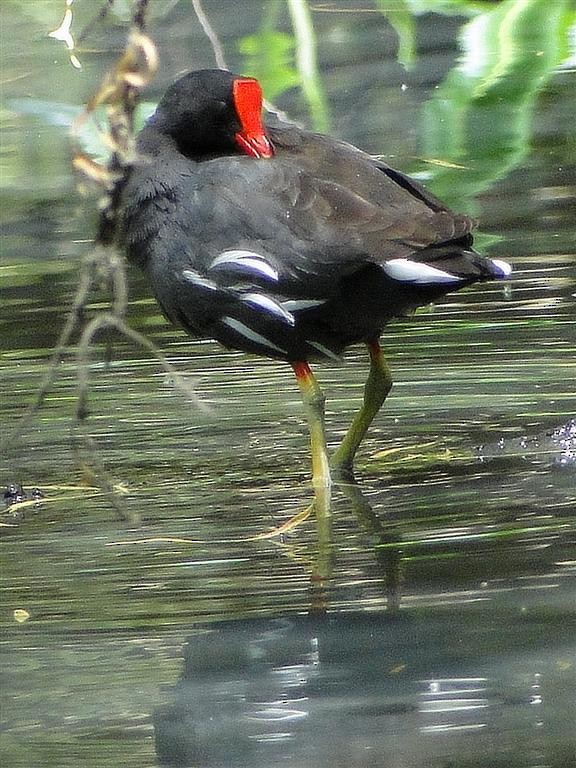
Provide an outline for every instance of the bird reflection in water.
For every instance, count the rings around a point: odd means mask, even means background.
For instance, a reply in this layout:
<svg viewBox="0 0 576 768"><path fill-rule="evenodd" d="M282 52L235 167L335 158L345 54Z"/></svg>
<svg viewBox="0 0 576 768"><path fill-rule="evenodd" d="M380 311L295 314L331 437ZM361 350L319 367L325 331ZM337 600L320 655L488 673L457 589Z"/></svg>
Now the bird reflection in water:
<svg viewBox="0 0 576 768"><path fill-rule="evenodd" d="M270 768L279 764L292 768L381 768L423 768L433 765L472 765L476 768L535 768L539 765L572 766L567 761L575 746L569 702L574 702L575 669L560 677L554 670L555 649L549 649L550 633L533 622L527 627L509 625L506 633L495 631L488 650L477 639L486 632L487 612L477 607L473 610L425 611L402 616L380 613L341 613L334 616L228 621L194 631L185 648L183 676L170 694L171 701L155 712L154 723L158 759L163 766L209 768ZM524 632L531 632L533 645L528 651L519 650ZM534 672L535 664L547 673Z"/></svg>

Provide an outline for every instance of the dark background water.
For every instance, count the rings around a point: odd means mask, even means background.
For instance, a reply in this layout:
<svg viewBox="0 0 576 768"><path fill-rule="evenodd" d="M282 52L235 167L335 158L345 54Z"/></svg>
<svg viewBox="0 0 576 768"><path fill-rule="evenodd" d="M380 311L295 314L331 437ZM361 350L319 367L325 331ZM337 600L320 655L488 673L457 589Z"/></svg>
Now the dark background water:
<svg viewBox="0 0 576 768"><path fill-rule="evenodd" d="M317 556L314 523L305 523L283 538L257 538L303 508L310 498L307 438L297 389L286 366L222 350L210 342L193 342L164 323L139 274L131 272L130 324L159 344L210 410L187 401L148 354L120 337L93 349L89 432L99 456L90 455L73 427L77 369L72 348L39 415L19 429L18 418L32 401L68 311L96 221L94 197L80 197L70 169L69 124L123 47L127 25L121 13L97 24L77 51L83 70L72 68L64 45L46 36L62 20L63 2L2 3L3 95L0 409L3 437L2 480L44 490L45 502L7 512L2 521L2 753L7 766L205 765L510 766L574 766L575 756L575 463L575 155L574 8L569 2L405 3L205 2L231 68L260 76L271 99L292 118L350 140L420 178L452 204L480 219L480 243L491 256L510 259L516 269L511 283L470 289L389 328L383 340L396 386L357 457L363 499L338 489L334 497L334 573L323 600L329 616L306 619L311 606L310 575ZM188 2L153 2L149 30L159 47L161 68L146 97L153 102L179 71L213 65L213 52ZM342 365L318 368L326 392L329 439L335 445L360 401L367 367L363 350L352 349ZM97 460L125 495L117 497L124 519L101 491L88 488ZM97 12L95 4L75 2L75 35ZM104 291L93 295L92 312L107 305ZM310 39L316 42L316 57L302 64ZM369 500L374 515L357 518Z"/></svg>

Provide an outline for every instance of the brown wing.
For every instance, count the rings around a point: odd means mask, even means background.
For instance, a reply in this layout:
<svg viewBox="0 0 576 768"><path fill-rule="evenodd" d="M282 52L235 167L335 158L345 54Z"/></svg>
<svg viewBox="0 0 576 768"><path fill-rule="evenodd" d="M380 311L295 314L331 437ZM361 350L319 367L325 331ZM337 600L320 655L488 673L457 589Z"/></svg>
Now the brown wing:
<svg viewBox="0 0 576 768"><path fill-rule="evenodd" d="M466 237L473 229L473 221L465 215L454 213L418 183L354 147L325 136L303 132L291 126L271 129L270 134L279 154L285 162L294 161L302 171L298 194L292 201L295 209L303 219L307 211L311 222L313 217L320 217L327 226L351 239L372 261L379 263L391 258L410 255L419 250Z"/></svg>

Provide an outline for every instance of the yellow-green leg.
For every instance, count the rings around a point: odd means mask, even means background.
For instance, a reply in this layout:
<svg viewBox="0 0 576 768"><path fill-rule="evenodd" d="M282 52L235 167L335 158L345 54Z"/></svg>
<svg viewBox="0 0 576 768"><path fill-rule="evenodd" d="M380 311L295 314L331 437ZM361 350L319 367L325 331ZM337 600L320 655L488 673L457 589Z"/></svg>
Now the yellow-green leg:
<svg viewBox="0 0 576 768"><path fill-rule="evenodd" d="M312 481L315 499L314 505L320 542L330 543L331 538L331 529L330 525L331 511L331 477L326 444L324 414L324 408L325 398L307 362L295 362L292 366L299 385L309 427L312 458Z"/></svg>
<svg viewBox="0 0 576 768"><path fill-rule="evenodd" d="M376 340L367 344L370 355L370 370L365 387L363 404L353 420L343 440L333 455L330 463L334 476L347 481L353 481L353 463L356 452L374 418L382 406L392 386L392 380L390 371L378 341Z"/></svg>

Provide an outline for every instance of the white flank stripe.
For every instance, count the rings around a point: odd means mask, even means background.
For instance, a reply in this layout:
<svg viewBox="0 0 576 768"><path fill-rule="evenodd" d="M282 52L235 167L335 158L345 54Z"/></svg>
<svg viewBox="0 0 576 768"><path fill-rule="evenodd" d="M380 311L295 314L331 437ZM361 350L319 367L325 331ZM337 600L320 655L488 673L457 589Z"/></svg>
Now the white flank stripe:
<svg viewBox="0 0 576 768"><path fill-rule="evenodd" d="M251 329L243 323L235 319L228 316L226 316L221 319L221 323L228 326L237 333L252 342L259 345L281 353L281 354L286 355L287 351L281 348L260 334Z"/></svg>
<svg viewBox="0 0 576 768"><path fill-rule="evenodd" d="M415 262L408 259L403 259L399 258L390 260L384 263L382 267L388 276L399 281L420 284L434 284L463 282L464 278L459 277L424 263Z"/></svg>
<svg viewBox="0 0 576 768"><path fill-rule="evenodd" d="M512 266L507 262L503 260L497 259L492 259L492 263L501 273L503 277L508 277L512 272Z"/></svg>
<svg viewBox="0 0 576 768"><path fill-rule="evenodd" d="M307 340L308 345L314 348L326 357L336 361L341 362L341 358L335 353L331 350L318 342Z"/></svg>
<svg viewBox="0 0 576 768"><path fill-rule="evenodd" d="M296 311L303 310L319 306L325 303L325 300L302 299L304 300L288 300L281 302L284 308L289 311Z"/></svg>
<svg viewBox="0 0 576 768"><path fill-rule="evenodd" d="M207 279L202 277L197 273L191 270L183 270L182 275L187 281L196 285L199 287L214 291L218 289L215 283Z"/></svg>
<svg viewBox="0 0 576 768"><path fill-rule="evenodd" d="M254 252L243 250L230 250L222 252L212 262L209 269L235 269L244 272L252 272L260 276L266 277L278 282L278 272L265 258Z"/></svg>
<svg viewBox="0 0 576 768"><path fill-rule="evenodd" d="M258 293L252 293L248 292L241 296L241 300L245 302L259 307L281 318L289 324L293 326L295 323L295 317L280 304L266 295Z"/></svg>

